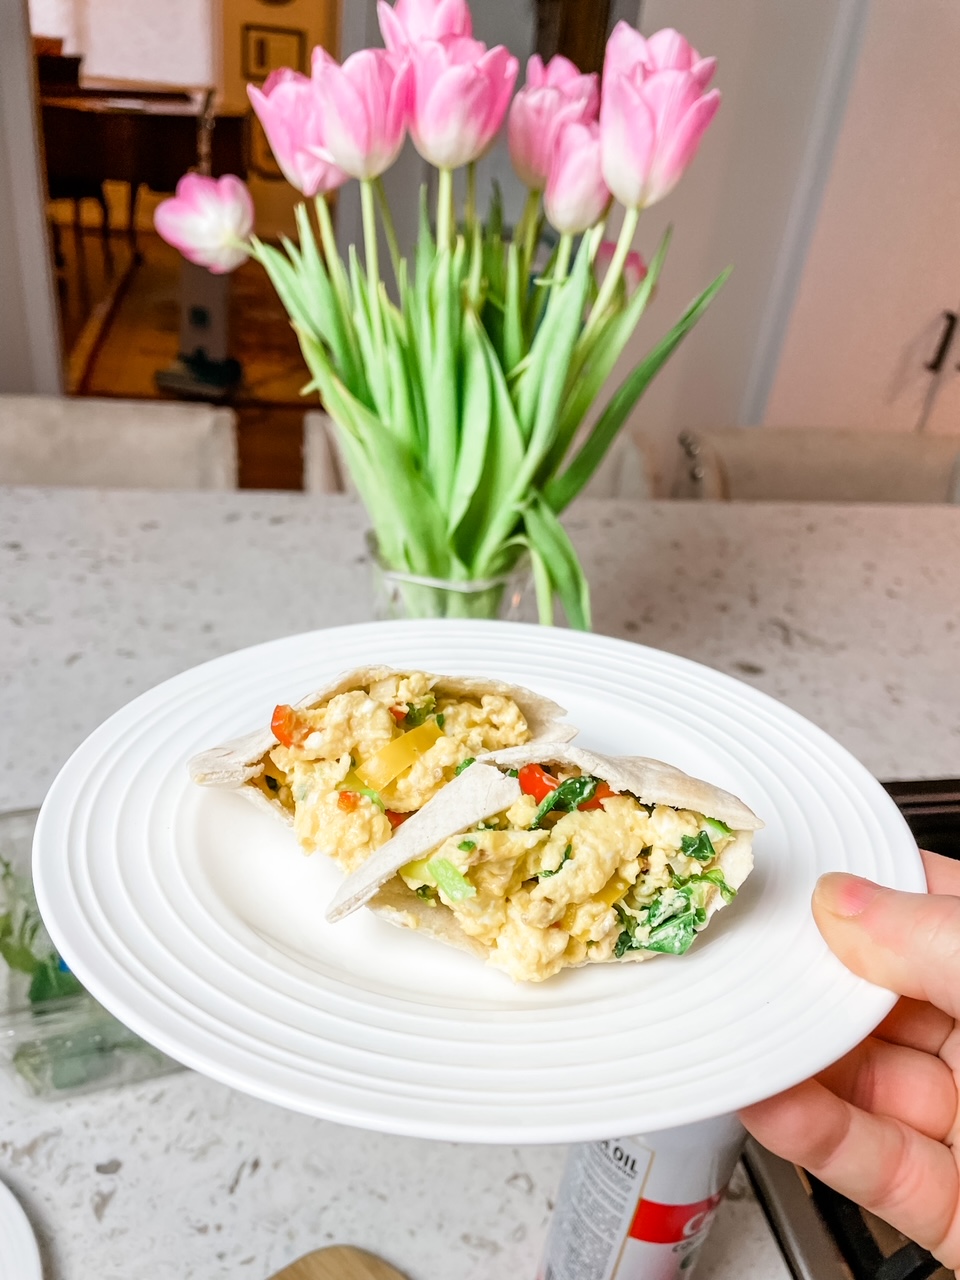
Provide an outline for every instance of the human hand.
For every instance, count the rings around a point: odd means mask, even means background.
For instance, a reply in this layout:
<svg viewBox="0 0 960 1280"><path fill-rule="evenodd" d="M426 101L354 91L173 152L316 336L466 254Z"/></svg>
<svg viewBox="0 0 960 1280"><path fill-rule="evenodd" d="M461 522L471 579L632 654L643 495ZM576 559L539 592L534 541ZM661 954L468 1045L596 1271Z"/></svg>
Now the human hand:
<svg viewBox="0 0 960 1280"><path fill-rule="evenodd" d="M804 1168L929 1250L948 1268L960 1268L960 894L960 863L923 851L929 895L896 892L846 874L830 874L820 879L812 899L815 919L830 948L855 973L903 997L876 1031L854 1050L818 1076L740 1113L745 1127L763 1146Z"/></svg>

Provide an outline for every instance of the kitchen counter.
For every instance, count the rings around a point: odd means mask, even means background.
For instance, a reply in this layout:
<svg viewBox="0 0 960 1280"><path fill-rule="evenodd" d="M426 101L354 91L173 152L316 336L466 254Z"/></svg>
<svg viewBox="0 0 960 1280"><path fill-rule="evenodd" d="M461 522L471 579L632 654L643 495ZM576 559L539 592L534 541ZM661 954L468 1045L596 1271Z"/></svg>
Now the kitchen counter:
<svg viewBox="0 0 960 1280"><path fill-rule="evenodd" d="M267 1275L303 1252L330 1242L354 1242L380 1253L418 1280L532 1280L565 1152L557 1147L482 1147L422 1142L355 1131L287 1113L186 1071L142 1086L59 1103L29 1102L0 1080L0 1176L20 1196L43 1246L47 1280L192 1280ZM881 778L960 775L960 508L590 502L576 506L567 523L592 580L596 630L694 657L777 696L830 731ZM0 489L0 727L3 738L0 809L38 805L60 764L98 722L137 693L189 666L241 646L295 631L365 620L371 615L362 510L347 499L271 493L186 494ZM751 1192L739 1175L697 1270L698 1280L786 1280L788 1274Z"/></svg>

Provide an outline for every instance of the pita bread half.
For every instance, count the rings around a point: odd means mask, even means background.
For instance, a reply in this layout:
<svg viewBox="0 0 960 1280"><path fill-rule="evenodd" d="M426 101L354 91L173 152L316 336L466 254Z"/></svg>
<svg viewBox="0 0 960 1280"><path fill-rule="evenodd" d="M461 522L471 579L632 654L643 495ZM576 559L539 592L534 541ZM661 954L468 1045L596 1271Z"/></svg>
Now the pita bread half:
<svg viewBox="0 0 960 1280"><path fill-rule="evenodd" d="M419 932L422 936L469 953L486 962L490 959L491 949L462 929L453 913L436 904L422 900L396 875L375 892L366 905L376 914L392 924ZM727 884L738 890L753 868L753 858L751 846L752 832L739 832L735 840L719 855L717 862ZM613 957L601 963L639 962L653 958L659 953L641 950L624 953L621 957ZM707 922L697 931L701 933L714 913L725 905L718 888L710 893L705 907ZM592 961L586 960L579 965L567 964L566 968L580 967Z"/></svg>
<svg viewBox="0 0 960 1280"><path fill-rule="evenodd" d="M752 869L752 833L765 825L738 797L662 762L642 757L608 757L564 743L530 744L485 754L411 818L392 839L345 880L328 907L325 918L334 923L366 904L392 918L403 905L404 923L473 952L478 944L464 934L462 944L453 940L453 934L462 934L452 913L423 902L396 875L409 862L423 857L445 839L465 831L506 808L520 796L519 783L504 771L532 764L573 766L608 783L615 791L628 792L644 804L659 804L693 811L726 824L737 834L717 860L729 885L736 890ZM510 798L500 805L501 792L490 776L494 772L515 785ZM712 894L708 914L722 906L721 894ZM634 952L628 958L646 958L650 953ZM452 825L461 804L459 825ZM445 801L441 818L438 804ZM406 840L398 842L399 835L406 833Z"/></svg>
<svg viewBox="0 0 960 1280"><path fill-rule="evenodd" d="M240 789L246 798L292 825L294 816L278 801L270 798L256 785L246 785L264 772L263 758L279 741L269 728L263 728L198 754L188 762L188 770L193 781L201 786ZM484 695L499 695L514 699L524 717L533 741L568 741L576 735L577 729L565 721L566 711L555 702L526 688L480 677L430 676L431 691L444 696L480 698ZM367 666L345 672L327 685L292 704L295 709L316 708L338 695L395 675L405 675L411 672L384 666Z"/></svg>

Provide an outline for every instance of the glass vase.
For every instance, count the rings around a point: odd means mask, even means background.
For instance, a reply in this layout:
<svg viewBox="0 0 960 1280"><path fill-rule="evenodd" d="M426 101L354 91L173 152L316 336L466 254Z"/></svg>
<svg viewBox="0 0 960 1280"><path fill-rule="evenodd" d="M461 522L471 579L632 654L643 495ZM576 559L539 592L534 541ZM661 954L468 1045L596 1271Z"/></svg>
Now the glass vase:
<svg viewBox="0 0 960 1280"><path fill-rule="evenodd" d="M502 574L475 581L450 580L422 576L389 567L382 559L375 535L371 531L367 536L372 578L374 617L378 620L437 618L495 619L524 622L537 622L537 609L529 557L523 556L513 568Z"/></svg>
<svg viewBox="0 0 960 1280"><path fill-rule="evenodd" d="M41 1098L60 1098L114 1085L137 1082L181 1070L178 1064L131 1032L90 996L62 961L41 923L30 876L30 851L38 810L0 812L0 1067L26 1094Z"/></svg>

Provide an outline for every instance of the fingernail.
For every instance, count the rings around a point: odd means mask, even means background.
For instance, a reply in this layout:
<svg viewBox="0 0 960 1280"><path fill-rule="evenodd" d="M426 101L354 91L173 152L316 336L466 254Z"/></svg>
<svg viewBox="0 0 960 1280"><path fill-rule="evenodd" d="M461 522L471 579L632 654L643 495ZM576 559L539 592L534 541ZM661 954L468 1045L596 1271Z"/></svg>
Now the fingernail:
<svg viewBox="0 0 960 1280"><path fill-rule="evenodd" d="M818 904L836 916L843 918L852 918L860 915L880 891L880 886L866 879L844 873L829 873L822 876L817 883L815 895Z"/></svg>

